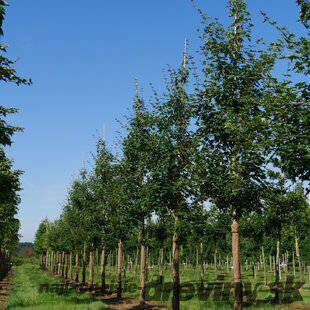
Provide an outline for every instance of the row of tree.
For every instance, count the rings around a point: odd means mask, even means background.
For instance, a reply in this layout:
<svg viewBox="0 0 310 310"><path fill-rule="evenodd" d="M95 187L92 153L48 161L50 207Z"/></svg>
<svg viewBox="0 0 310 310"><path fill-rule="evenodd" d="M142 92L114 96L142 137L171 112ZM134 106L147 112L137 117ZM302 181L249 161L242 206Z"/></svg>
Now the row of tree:
<svg viewBox="0 0 310 310"><path fill-rule="evenodd" d="M15 132L22 131L21 127L9 125L6 120L8 116L17 112L16 108L10 108L0 105L0 279L6 274L9 268L10 259L10 255L16 248L18 244L18 233L20 225L18 220L15 216L17 212L20 199L19 195L20 187L20 176L23 171L12 169L13 161L6 156L5 147L12 145L12 137ZM1 42L0 45L0 82L12 82L18 85L30 85L32 81L18 77L14 68L13 69L14 62L6 57L7 49L7 45ZM3 36L3 23L5 15L5 8L8 4L2 0L0 2L0 40Z"/></svg>
<svg viewBox="0 0 310 310"><path fill-rule="evenodd" d="M83 247L83 280L85 284L86 257L87 247L92 262L95 248L101 246L103 255L102 287L104 287L105 250L113 251L118 243L117 295L121 298L121 279L122 251L137 253L137 248L129 247L131 236L140 240L140 303L145 304L146 244L149 244L151 231L155 226L157 249L162 248L167 240L172 241L173 287L172 309L180 309L180 279L179 274L180 244L193 253L193 248L200 244L207 246L207 239L212 239L213 251L223 243L221 250L225 254L232 250L235 294L235 309L242 309L241 257L239 233L244 234L241 243L244 257L257 257L261 250L258 246L265 244L265 249L276 254L276 279L279 286L280 246L281 237L288 241L287 250L292 239L284 231L291 231L296 247L296 256L300 257L298 239L307 240L309 231L309 208L305 194L310 174L309 131L310 110L309 106L310 86L307 80L309 73L309 38L299 37L269 19L265 12L261 12L265 22L279 31L279 39L267 45L262 39L254 40L251 36L253 25L244 0L228 0L228 9L231 23L225 27L219 20L208 17L199 9L204 25L201 34L202 43L197 64L193 57L188 55L186 41L183 60L179 68L168 68L165 78L166 91L160 95L155 91L149 105L146 105L137 88L133 104L133 111L126 124L127 135L122 142L122 156L116 156L109 151L104 140L99 139L92 169L89 173L83 168L71 185L67 202L59 219L51 223L47 221L41 224L37 233L35 247L38 253L74 251L78 261L79 252ZM297 1L301 8L300 19L309 35L309 5L307 1ZM275 65L280 61L290 65L285 75L281 77L274 76ZM231 237L227 239L227 231L232 218ZM251 242L253 237L260 238L262 244ZM206 259L212 253L208 250L201 256ZM308 247L304 245L305 256L309 253ZM167 260L168 250L163 254ZM299 83L294 83L297 74Z"/></svg>

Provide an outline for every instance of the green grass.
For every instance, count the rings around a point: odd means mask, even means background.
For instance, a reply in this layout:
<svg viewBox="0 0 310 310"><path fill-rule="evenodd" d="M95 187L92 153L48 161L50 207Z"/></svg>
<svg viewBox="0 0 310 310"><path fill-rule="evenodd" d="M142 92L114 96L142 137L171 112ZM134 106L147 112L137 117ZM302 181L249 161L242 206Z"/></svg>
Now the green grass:
<svg viewBox="0 0 310 310"><path fill-rule="evenodd" d="M75 289L65 286L60 280L41 270L40 270L38 266L28 263L14 267L15 276L14 279L15 285L8 302L7 309L86 309L106 309L101 301L96 300L96 298L87 293L78 293Z"/></svg>
<svg viewBox="0 0 310 310"><path fill-rule="evenodd" d="M15 287L9 300L8 309L20 309L24 308L39 309L104 309L104 304L115 303L115 294L97 298L87 293L78 293L74 288L65 285L56 277L51 275L46 271L40 270L38 266L29 263L15 267ZM224 268L218 272L218 281L216 281L213 269L210 266L205 276L205 290L199 290L200 280L200 272L189 265L184 271L180 267L181 289L181 309L189 310L204 309L233 309L233 297L232 274ZM281 309L284 304L290 307L294 305L305 306L310 306L309 283L304 284L302 290L298 288L299 274L290 282L285 283L283 275L280 287L280 305L276 306L272 302L274 295L274 289L271 283L274 282L274 274L268 272L268 286L263 286L263 273L259 271L257 279L253 279L251 271L243 271L242 275L244 287L244 309ZM164 284L158 284L158 271L156 265L153 270L148 272L146 295L147 302L171 307L172 291L172 273L170 269L164 271ZM123 300L139 300L139 273L136 277L133 271L127 269L125 278L122 272ZM106 266L106 277L107 289L116 290L116 269ZM100 284L100 268L94 267L94 282ZM306 275L303 280L306 282ZM80 271L80 281L82 276Z"/></svg>
<svg viewBox="0 0 310 310"><path fill-rule="evenodd" d="M232 274L224 268L218 271L218 281L216 281L213 268L209 267L205 275L205 290L199 291L200 281L200 269L194 270L193 266L189 266L184 270L180 269L181 291L181 309L233 309L233 295ZM274 282L274 274L271 272L267 272L267 286L263 285L264 280L262 271L258 272L258 276L255 280L252 275L250 268L248 271L243 270L242 277L244 288L244 305L246 309L282 309L282 305L305 305L310 306L310 297L309 290L310 284L306 283L307 278L305 275L303 288L299 290L299 274L297 273L295 279L292 279L292 274L289 274L290 279L285 283L284 276L282 272L282 280L280 283L280 305L276 306L273 303L275 293ZM161 286L157 281L158 275L157 265L153 270L148 271L148 278L146 290L146 300L169 307L171 307L172 291L172 273L169 268L164 271L164 282ZM122 277L123 297L138 300L139 296L139 273L136 277L132 270L126 270L126 277ZM116 267L111 268L110 274L108 265L106 268L106 281L108 288L115 290L116 286ZM100 268L94 267L94 282L100 284Z"/></svg>

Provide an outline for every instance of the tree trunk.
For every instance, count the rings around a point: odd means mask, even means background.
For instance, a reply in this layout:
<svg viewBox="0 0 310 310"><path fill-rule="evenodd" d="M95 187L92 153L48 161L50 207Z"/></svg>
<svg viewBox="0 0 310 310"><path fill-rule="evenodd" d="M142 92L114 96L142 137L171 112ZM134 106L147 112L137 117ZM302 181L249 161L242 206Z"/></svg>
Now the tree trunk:
<svg viewBox="0 0 310 310"><path fill-rule="evenodd" d="M75 266L75 282L78 283L79 281L79 253L77 249L76 251Z"/></svg>
<svg viewBox="0 0 310 310"><path fill-rule="evenodd" d="M139 302L141 306L145 304L145 270L146 264L145 245L145 233L144 220L143 218L142 229L141 250L140 265L140 293Z"/></svg>
<svg viewBox="0 0 310 310"><path fill-rule="evenodd" d="M280 267L280 232L280 228L278 228L277 241L276 261L276 282L275 299L275 303L278 304L279 300L279 285Z"/></svg>
<svg viewBox="0 0 310 310"><path fill-rule="evenodd" d="M164 257L163 253L164 249L162 248L161 247L160 254L161 254L160 257L160 276L159 283L162 284L163 282L163 273Z"/></svg>
<svg viewBox="0 0 310 310"><path fill-rule="evenodd" d="M83 257L82 264L82 285L85 286L86 282L86 241L84 241Z"/></svg>
<svg viewBox="0 0 310 310"><path fill-rule="evenodd" d="M198 256L198 249L196 245L196 260L195 271L198 270L198 266L199 264L198 259L199 261Z"/></svg>
<svg viewBox="0 0 310 310"><path fill-rule="evenodd" d="M264 285L267 285L267 276L266 271L265 258L264 251L264 247L262 247L262 260L264 275Z"/></svg>
<svg viewBox="0 0 310 310"><path fill-rule="evenodd" d="M53 270L53 254L54 256L53 250L50 255L50 261L49 270L51 274Z"/></svg>
<svg viewBox="0 0 310 310"><path fill-rule="evenodd" d="M97 247L96 249L96 273L98 273L99 258L98 249Z"/></svg>
<svg viewBox="0 0 310 310"><path fill-rule="evenodd" d="M59 278L61 274L61 255L58 251L57 253L57 257L58 267L58 273L57 271Z"/></svg>
<svg viewBox="0 0 310 310"><path fill-rule="evenodd" d="M200 257L201 273L201 280L200 287L203 288L204 286L204 273L203 258L203 242L201 239L200 250Z"/></svg>
<svg viewBox="0 0 310 310"><path fill-rule="evenodd" d="M217 262L217 250L216 241L215 243L214 258L214 265L215 275L215 279L216 281L218 277Z"/></svg>
<svg viewBox="0 0 310 310"><path fill-rule="evenodd" d="M101 263L101 292L104 293L105 291L105 245L102 246Z"/></svg>
<svg viewBox="0 0 310 310"><path fill-rule="evenodd" d="M293 250L292 256L293 270L294 279L296 276L295 261L295 257L294 252Z"/></svg>
<svg viewBox="0 0 310 310"><path fill-rule="evenodd" d="M64 267L65 263L64 265L65 258L65 254L63 250L61 260L62 267L61 270L61 277L64 277Z"/></svg>
<svg viewBox="0 0 310 310"><path fill-rule="evenodd" d="M173 291L172 306L173 310L179 310L180 308L180 290L179 271L179 256L178 239L178 235L176 231L173 236Z"/></svg>
<svg viewBox="0 0 310 310"><path fill-rule="evenodd" d="M117 265L117 299L121 299L122 291L121 281L122 263L122 242L123 241L119 240L118 248Z"/></svg>
<svg viewBox="0 0 310 310"><path fill-rule="evenodd" d="M53 256L53 272L55 275L56 271L56 253L54 253Z"/></svg>
<svg viewBox="0 0 310 310"><path fill-rule="evenodd" d="M91 290L93 287L93 280L94 264L94 250L92 245L90 252L89 261L89 286Z"/></svg>
<svg viewBox="0 0 310 310"><path fill-rule="evenodd" d="M295 240L296 254L298 261L299 272L300 278L300 284L304 283L303 282L303 273L302 269L300 256L299 249L298 240L296 232L296 229L295 231Z"/></svg>
<svg viewBox="0 0 310 310"><path fill-rule="evenodd" d="M240 261L240 251L239 230L239 225L235 218L231 226L232 232L232 243L233 265L233 271L234 293L234 309L237 310L242 309L242 301L243 297L242 284L241 276Z"/></svg>
<svg viewBox="0 0 310 310"><path fill-rule="evenodd" d="M65 279L69 278L68 277L68 256L69 255L65 254Z"/></svg>
<svg viewBox="0 0 310 310"><path fill-rule="evenodd" d="M73 278L72 265L72 250L70 250L70 259L69 260L70 268L69 272L70 276L70 280L74 279Z"/></svg>

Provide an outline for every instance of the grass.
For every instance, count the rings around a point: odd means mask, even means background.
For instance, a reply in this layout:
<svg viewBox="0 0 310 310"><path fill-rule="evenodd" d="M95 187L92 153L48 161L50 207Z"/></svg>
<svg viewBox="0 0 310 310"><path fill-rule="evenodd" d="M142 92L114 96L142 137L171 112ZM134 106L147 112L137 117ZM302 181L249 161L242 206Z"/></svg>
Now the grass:
<svg viewBox="0 0 310 310"><path fill-rule="evenodd" d="M73 288L64 284L56 277L51 275L46 271L41 271L37 265L29 264L24 264L15 268L15 288L9 300L8 309L19 309L23 308L40 309L104 309L104 305L115 304L115 294L97 298L87 293L79 293ZM189 310L204 309L233 309L233 295L232 274L225 269L219 270L217 282L213 270L210 266L205 276L205 288L200 290L200 272L189 266L183 270L180 267L181 289L181 309ZM283 274L280 288L280 305L274 305L273 300L275 291L273 273L267 272L267 286L263 285L263 273L259 272L257 278L253 278L250 270L242 272L244 291L244 309L282 309L284 304L293 310L295 305L299 310L304 306L310 306L310 283L305 283L301 290L299 284L299 274L294 280L290 274L286 283ZM172 290L172 274L169 268L164 271L164 284L159 284L157 265L148 272L146 292L146 301L171 308ZM126 276L122 275L122 282L124 303L139 299L139 273L136 277L132 270L126 270ZM106 267L106 281L108 290L115 291L116 287L116 268ZM100 268L94 267L94 282L100 285ZM303 280L306 282L306 275ZM80 271L80 281L82 276Z"/></svg>
<svg viewBox="0 0 310 310"><path fill-rule="evenodd" d="M7 309L77 309L106 309L102 302L97 300L91 294L79 293L74 289L64 285L60 280L41 270L35 265L28 263L26 263L14 268L15 276L14 280L15 284L13 291L8 302Z"/></svg>
<svg viewBox="0 0 310 310"><path fill-rule="evenodd" d="M180 270L181 290L181 309L204 309L208 308L217 309L233 309L233 293L232 276L231 272L227 272L225 267L218 271L218 277L216 282L214 270L210 266L205 275L205 287L202 291L200 288L200 268L196 270L190 265ZM244 290L244 306L248 309L282 309L283 304L290 307L297 306L310 306L310 296L309 292L310 286L307 282L307 276L304 274L304 284L300 290L299 275L297 272L295 279L289 272L287 281L285 281L283 272L279 295L280 301L280 305L273 304L275 292L274 276L273 272L267 272L267 286L263 285L264 281L262 271L258 272L257 279L253 278L251 269L247 271L243 270L242 275ZM165 276L163 285L158 283L158 272L156 265L154 269L150 269L148 273L146 292L146 301L171 307L172 291L172 273L170 268L164 271ZM122 296L126 299L131 299L138 300L139 296L139 273L136 277L134 273L130 268L126 272L126 276L122 275L122 284L123 292ZM116 289L116 268L107 266L106 269L106 279L107 289L112 291ZM100 269L95 265L94 272L94 283L100 284ZM81 267L80 268L79 280L82 278ZM72 274L75 276L74 269Z"/></svg>

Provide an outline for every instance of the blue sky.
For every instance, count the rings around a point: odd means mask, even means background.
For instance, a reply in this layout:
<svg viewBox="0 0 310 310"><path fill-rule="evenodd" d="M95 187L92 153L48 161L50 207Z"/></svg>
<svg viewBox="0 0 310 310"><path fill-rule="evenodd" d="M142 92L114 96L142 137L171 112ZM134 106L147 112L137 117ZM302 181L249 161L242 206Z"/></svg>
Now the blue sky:
<svg viewBox="0 0 310 310"><path fill-rule="evenodd" d="M68 187L75 174L81 167L82 153L84 154L86 162L91 160L90 152L94 150L96 132L102 134L103 125L106 124L106 136L109 146L114 150L117 137L116 132L121 130L116 118L123 120L131 105L134 94L134 77L139 77L139 87L144 89L145 99L151 94L149 83L152 82L157 89L161 89L163 82L162 69L168 64L175 66L181 63L185 36L189 39L189 51L193 56L201 44L196 29L200 27L201 19L189 0L158 0L154 1L136 0L116 0L112 1L96 0L83 1L79 0L30 0L24 1L10 0L4 25L5 36L1 40L9 45L8 55L12 59L18 59L15 67L21 76L33 78L33 87L22 87L1 83L1 105L19 107L19 114L10 117L10 123L23 126L25 131L14 136L14 144L7 150L7 154L15 160L14 166L25 171L21 179L23 188L18 216L21 222L21 241L33 241L35 232L42 218L46 216L50 219L55 219L61 213L61 207L65 200ZM298 33L303 29L297 24L298 10L294 0L249 0L249 9L253 14L256 37L274 38L276 34L272 28L262 24L261 10ZM197 4L209 15L226 21L226 0L196 0Z"/></svg>

